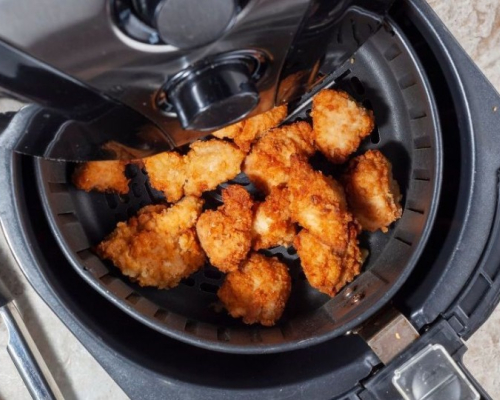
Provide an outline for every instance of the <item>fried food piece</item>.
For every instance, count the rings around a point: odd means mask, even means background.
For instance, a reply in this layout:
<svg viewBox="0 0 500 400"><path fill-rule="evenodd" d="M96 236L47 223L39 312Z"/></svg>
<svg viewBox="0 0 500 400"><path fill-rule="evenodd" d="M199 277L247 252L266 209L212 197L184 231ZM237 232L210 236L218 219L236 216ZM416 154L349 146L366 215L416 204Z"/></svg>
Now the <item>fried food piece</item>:
<svg viewBox="0 0 500 400"><path fill-rule="evenodd" d="M269 258L254 252L242 265L241 269L229 273L217 294L222 303L232 317L237 318L242 317L245 324L259 323L265 326L273 326L281 316L283 312L291 291L291 279L286 265L281 262L275 257Z"/></svg>
<svg viewBox="0 0 500 400"><path fill-rule="evenodd" d="M372 111L366 109L356 102L345 92L328 89L324 89L317 94L313 99L313 103L311 115L313 120L313 129L315 145L332 163L339 164L344 163L347 159L359 146L362 139L370 134L374 128L374 119Z"/></svg>
<svg viewBox="0 0 500 400"><path fill-rule="evenodd" d="M155 189L163 192L168 202L175 203L183 196L184 192L183 188L186 180L186 165L184 157L177 153L173 152L163 152L153 156L145 158L142 160L146 169L152 187Z"/></svg>
<svg viewBox="0 0 500 400"><path fill-rule="evenodd" d="M127 161L113 160L115 161L93 161L80 164L75 168L72 178L74 184L77 188L88 192L92 190L100 192L124 194L128 193L129 189L128 185L130 180L125 176L125 172Z"/></svg>
<svg viewBox="0 0 500 400"><path fill-rule="evenodd" d="M387 232L390 224L401 217L402 213L402 207L400 203L402 196L397 182L393 179L392 172L392 165L380 151L376 150L369 150L366 153L355 158L349 163L348 169L343 178L348 201L351 211L364 230L373 232L379 229L383 232Z"/></svg>
<svg viewBox="0 0 500 400"><path fill-rule="evenodd" d="M314 152L312 137L312 127L306 122L299 122L273 129L266 134L253 146L252 150L246 159L243 166L243 170L255 186L266 193L270 193L271 188L281 186L287 183L290 175L290 157L297 154L307 157L311 156Z"/></svg>
<svg viewBox="0 0 500 400"><path fill-rule="evenodd" d="M194 227L197 219L201 212L203 201L193 197L186 197L170 208L165 205L152 205L142 208L135 217L130 218L127 222L119 222L113 232L102 242L97 247L97 252L100 257L111 260L125 275L138 282L142 286L155 286L162 289L176 287L181 280L199 269L205 262L205 255L197 239Z"/></svg>
<svg viewBox="0 0 500 400"><path fill-rule="evenodd" d="M233 139L237 146L246 153L249 152L252 142L270 129L279 125L287 116L287 105L280 105L282 106L275 107L268 111L236 123L212 133L212 135L220 139L225 138Z"/></svg>
<svg viewBox="0 0 500 400"><path fill-rule="evenodd" d="M308 163L295 155L291 160L290 178L288 184L290 195L290 209L292 221L297 222L303 227L307 229L340 254L346 251L348 239L348 223L352 221L352 216L348 211L344 192L342 186L332 178L324 175L319 171L314 171Z"/></svg>
<svg viewBox="0 0 500 400"><path fill-rule="evenodd" d="M211 264L223 272L228 272L236 270L243 259L244 260L251 246L251 231L253 216L252 208L253 202L248 192L240 186L236 185L231 185L222 191L222 197L224 204L216 210L207 210L200 217L196 225L196 228L201 245L209 258Z"/></svg>
<svg viewBox="0 0 500 400"><path fill-rule="evenodd" d="M214 139L207 141L199 141L195 142L190 145L191 150L186 156L186 169L187 179L184 188L185 195L201 196L204 191L213 190L220 184L233 178L241 172L241 167L245 154L233 144L221 140Z"/></svg>
<svg viewBox="0 0 500 400"><path fill-rule="evenodd" d="M288 189L281 186L281 188L272 188L270 193L263 202L256 205L252 229L253 243L253 249L256 250L269 248L277 246L290 246L293 242L296 232L296 228L291 220L289 207L290 205Z"/></svg>
<svg viewBox="0 0 500 400"><path fill-rule="evenodd" d="M348 283L352 281L360 272L363 258L360 250L358 244L357 236L358 232L356 225L351 223L348 228L348 243L347 250L342 256L315 236L305 229L300 232L295 239L294 244L300 259L303 270L310 285L317 289L321 292L333 297L337 293Z"/></svg>

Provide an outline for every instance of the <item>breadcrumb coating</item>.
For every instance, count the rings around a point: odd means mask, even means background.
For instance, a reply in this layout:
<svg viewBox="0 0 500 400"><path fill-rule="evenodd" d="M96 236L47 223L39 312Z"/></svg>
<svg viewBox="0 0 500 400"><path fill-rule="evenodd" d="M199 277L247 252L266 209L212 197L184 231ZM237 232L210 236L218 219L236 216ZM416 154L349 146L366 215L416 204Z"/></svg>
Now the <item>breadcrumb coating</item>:
<svg viewBox="0 0 500 400"><path fill-rule="evenodd" d="M137 215L131 218L126 222L119 222L113 232L102 242L97 247L97 252L100 257L111 260L115 266L119 268L123 274L138 282L142 286L154 286L160 288L171 288L177 286L180 280L190 275L201 267L205 262L205 255L197 239L194 227L197 219L201 212L203 201L193 197L186 197L170 208L165 205L152 205L142 208Z"/></svg>
<svg viewBox="0 0 500 400"><path fill-rule="evenodd" d="M124 194L128 193L129 189L128 185L130 180L125 176L125 170L128 162L120 160L114 161L95 161L78 164L75 169L72 178L74 184L77 188L88 192L94 190L100 192Z"/></svg>
<svg viewBox="0 0 500 400"><path fill-rule="evenodd" d="M291 219L318 237L326 244L330 246L339 254L343 254L347 248L348 236L348 225L352 220L352 216L348 211L344 192L342 186L332 178L324 175L319 171L315 171L307 162L297 157L292 157L289 185Z"/></svg>
<svg viewBox="0 0 500 400"><path fill-rule="evenodd" d="M205 251L212 265L223 272L228 272L236 270L241 262L245 259L251 247L251 232L253 216L252 208L253 202L248 192L240 186L236 185L231 185L222 191L222 197L224 204L216 210L207 210L200 217L197 223L196 228L201 245Z"/></svg>
<svg viewBox="0 0 500 400"><path fill-rule="evenodd" d="M312 137L312 127L306 122L298 122L293 124L280 127L271 130L256 142L246 159L243 166L243 170L256 187L266 193L270 193L272 188L284 185L288 182L290 171L290 157L293 155L301 155L305 157L311 156L315 151L313 146Z"/></svg>
<svg viewBox="0 0 500 400"><path fill-rule="evenodd" d="M268 110L268 111L236 123L212 133L212 135L220 139L225 138L233 139L237 146L246 153L248 153L254 140L261 136L270 129L278 126L287 116L287 105L282 105Z"/></svg>
<svg viewBox="0 0 500 400"><path fill-rule="evenodd" d="M153 188L159 191L163 192L168 202L173 203L181 199L184 194L184 190L183 190L186 179L186 165L184 157L175 152L163 152L156 155L142 159L144 166L149 177L150 183Z"/></svg>
<svg viewBox="0 0 500 400"><path fill-rule="evenodd" d="M195 142L190 145L190 150L186 156L186 182L184 186L184 191L185 195L200 196L203 192L214 189L220 184L236 177L241 171L241 165L245 157L245 153L231 143L216 139L205 141L199 141Z"/></svg>
<svg viewBox="0 0 500 400"><path fill-rule="evenodd" d="M252 324L259 323L265 326L273 326L282 315L291 291L291 280L287 266L276 258L269 258L257 253L252 253L248 259L242 264L241 269L229 273L218 293L219 298L232 317L237 318L243 318L244 324Z"/></svg>
<svg viewBox="0 0 500 400"><path fill-rule="evenodd" d="M313 130L315 146L333 163L338 164L344 163L348 159L349 155L356 151L360 144L362 139L369 135L373 131L375 124L372 111L366 109L355 101L345 92L329 89L323 89L313 99L312 111L311 114L313 121Z"/></svg>
<svg viewBox="0 0 500 400"><path fill-rule="evenodd" d="M348 169L343 178L348 201L352 213L363 229L368 231L373 232L379 229L383 232L387 232L390 224L400 218L402 214L402 207L400 203L402 198L398 184L393 178L392 173L392 165L380 151L376 150L369 150L366 153L355 158L349 163Z"/></svg>
<svg viewBox="0 0 500 400"><path fill-rule="evenodd" d="M348 231L348 243L347 250L342 254L337 253L334 249L326 244L317 237L305 229L300 232L295 239L294 243L303 269L309 284L321 292L333 296L339 292L346 284L350 282L360 273L363 260L358 244L357 236L358 232L357 227L353 224L349 224Z"/></svg>
<svg viewBox="0 0 500 400"><path fill-rule="evenodd" d="M280 246L289 247L293 242L296 232L296 226L291 220L289 194L287 187L285 187L271 189L271 193L265 199L265 201L256 205L252 229L253 243L253 249L257 250Z"/></svg>

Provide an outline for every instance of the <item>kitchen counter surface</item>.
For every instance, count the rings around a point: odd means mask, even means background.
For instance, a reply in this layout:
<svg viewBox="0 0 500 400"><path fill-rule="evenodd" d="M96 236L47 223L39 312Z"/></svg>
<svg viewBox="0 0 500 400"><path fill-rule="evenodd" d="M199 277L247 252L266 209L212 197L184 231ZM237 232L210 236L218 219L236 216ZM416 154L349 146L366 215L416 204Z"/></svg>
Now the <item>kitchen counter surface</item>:
<svg viewBox="0 0 500 400"><path fill-rule="evenodd" d="M58 382L66 400L78 399L93 400L103 399L112 400L128 399L123 392L51 311L29 285L26 280L12 260L5 240L0 237L0 275L14 292L18 304L30 331L41 350L43 356ZM496 88L500 92L500 2L496 0L429 0L430 4L442 19L453 34ZM486 389L494 399L500 399L500 310L498 306L491 317L470 339L467 343L469 349L465 356L465 363L475 377ZM0 324L0 400L29 400L30 396L9 357L5 349L7 336L4 326ZM0 103L0 110L9 104Z"/></svg>

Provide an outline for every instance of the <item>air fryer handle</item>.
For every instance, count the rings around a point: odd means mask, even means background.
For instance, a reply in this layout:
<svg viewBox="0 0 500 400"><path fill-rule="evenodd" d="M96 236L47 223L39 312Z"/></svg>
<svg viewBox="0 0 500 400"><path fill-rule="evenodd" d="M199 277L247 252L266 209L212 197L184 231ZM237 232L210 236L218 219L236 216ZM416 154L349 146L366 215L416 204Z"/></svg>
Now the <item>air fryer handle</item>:
<svg viewBox="0 0 500 400"><path fill-rule="evenodd" d="M0 314L7 328L9 337L9 341L7 349L15 365L23 380L33 399L40 400L63 400L63 397L41 355L29 333L13 301L0 308Z"/></svg>

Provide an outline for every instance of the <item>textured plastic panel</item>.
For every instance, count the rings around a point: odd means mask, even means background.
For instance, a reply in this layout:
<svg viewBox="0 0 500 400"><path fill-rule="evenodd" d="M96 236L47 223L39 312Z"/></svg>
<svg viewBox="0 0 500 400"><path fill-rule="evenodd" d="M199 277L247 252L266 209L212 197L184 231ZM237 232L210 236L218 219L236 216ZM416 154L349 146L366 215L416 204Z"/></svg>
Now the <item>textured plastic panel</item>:
<svg viewBox="0 0 500 400"><path fill-rule="evenodd" d="M215 310L216 292L223 280L223 275L209 265L169 291L140 287L121 275L111 264L101 262L90 249L111 232L117 221L126 220L142 206L162 200L161 194L152 190L143 171L132 166L127 172L132 179L130 193L123 196L77 191L70 183L72 165L38 160L38 178L46 211L56 237L69 260L84 279L117 305L147 325L175 338L200 346L224 351L250 353L273 352L308 346L344 333L357 325L386 302L402 283L413 267L424 244L437 204L436 198L440 184L440 133L434 105L426 80L403 35L395 29L379 31L335 76L324 79L324 86L335 86L347 91L366 106L373 109L377 123L374 134L363 143L358 153L371 148L380 149L393 163L394 174L402 189L405 211L403 216L388 233L363 234L360 239L361 246L371 252L361 275L337 296L331 299L311 288L305 280L296 253L282 248L271 249L268 253L279 257L289 265L293 281L292 295L281 321L274 328L249 327ZM334 176L339 172L318 155L312 158L313 165ZM220 189L205 195L208 207L216 207ZM243 174L233 182L253 190ZM308 105L305 101L301 113L294 118L308 119Z"/></svg>

